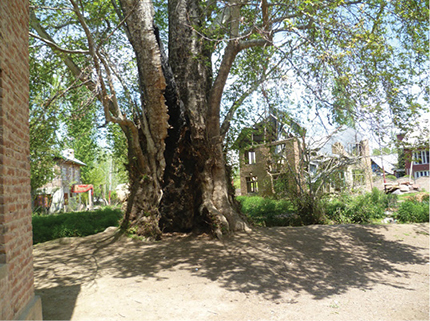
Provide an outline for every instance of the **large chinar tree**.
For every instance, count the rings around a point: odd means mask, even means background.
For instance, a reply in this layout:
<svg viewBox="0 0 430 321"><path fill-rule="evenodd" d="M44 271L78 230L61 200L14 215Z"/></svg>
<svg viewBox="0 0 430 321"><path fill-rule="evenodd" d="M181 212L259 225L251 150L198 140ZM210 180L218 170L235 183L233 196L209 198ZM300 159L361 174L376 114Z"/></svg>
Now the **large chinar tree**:
<svg viewBox="0 0 430 321"><path fill-rule="evenodd" d="M119 125L128 142L128 168L130 179L130 192L123 224L140 235L157 238L164 232L201 230L210 231L218 236L248 228L235 206L223 149L223 144L230 122L246 97L273 73L280 81L293 78L302 85L309 100L331 111L333 121L339 122L388 109L393 117L409 117L420 110L416 100L419 90L411 93L410 88L421 80L426 63L428 5L423 1L348 0L268 1L169 0L165 3L151 0L48 1L32 0L31 5L31 36L45 44L67 67L71 76L94 95L101 104L106 122ZM230 107L221 123L221 107L226 91L236 91ZM136 81L132 85L123 78L135 67ZM122 53L122 59L113 59Z"/></svg>

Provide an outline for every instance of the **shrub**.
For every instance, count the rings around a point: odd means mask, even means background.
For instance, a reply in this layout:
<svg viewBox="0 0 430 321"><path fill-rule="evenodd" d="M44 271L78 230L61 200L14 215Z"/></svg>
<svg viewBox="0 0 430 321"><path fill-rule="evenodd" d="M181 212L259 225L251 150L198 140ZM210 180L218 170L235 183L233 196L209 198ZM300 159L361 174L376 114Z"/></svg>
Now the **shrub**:
<svg viewBox="0 0 430 321"><path fill-rule="evenodd" d="M429 204L428 199L421 202L414 200L409 200L401 203L396 215L397 220L403 223L416 223L429 222Z"/></svg>
<svg viewBox="0 0 430 321"><path fill-rule="evenodd" d="M351 201L348 196L344 195L343 194L340 198L336 198L325 202L324 206L326 218L330 221L340 224L344 224L351 223L351 220L347 214L348 203Z"/></svg>
<svg viewBox="0 0 430 321"><path fill-rule="evenodd" d="M344 195L337 199L331 200L325 204L325 210L326 218L336 223L368 223L375 219L379 219L384 217L385 209L390 206L394 206L396 202L396 195L387 195L375 187L372 192L354 197Z"/></svg>
<svg viewBox="0 0 430 321"><path fill-rule="evenodd" d="M278 201L257 196L247 197L245 196L237 197L242 206L242 210L253 223L262 226L283 226L290 225L294 226L301 225L318 224L330 222L339 224L354 223L368 223L373 220L383 218L386 208L393 205L396 201L396 195L387 195L375 188L371 192L354 197L347 195L342 195L337 198L331 199L314 197L312 199L310 194L304 193L290 201L284 200Z"/></svg>
<svg viewBox="0 0 430 321"><path fill-rule="evenodd" d="M353 223L368 223L373 219L382 218L384 214L385 206L385 202L381 202L378 198L374 196L373 192L370 194L361 195L355 198L348 209L347 214Z"/></svg>
<svg viewBox="0 0 430 321"><path fill-rule="evenodd" d="M64 237L85 236L98 233L110 226L119 226L119 221L122 217L122 212L118 209L106 208L101 210L89 212L79 212L65 213L54 215L49 215L43 216L33 215L32 219L33 227L33 244L44 242L58 238Z"/></svg>
<svg viewBox="0 0 430 321"><path fill-rule="evenodd" d="M396 181L397 179L397 177L393 175L386 175L386 179L392 181Z"/></svg>
<svg viewBox="0 0 430 321"><path fill-rule="evenodd" d="M322 196L316 196L306 192L299 193L291 200L294 206L296 211L298 225L304 225L319 224L324 223L325 219L325 213L324 204Z"/></svg>

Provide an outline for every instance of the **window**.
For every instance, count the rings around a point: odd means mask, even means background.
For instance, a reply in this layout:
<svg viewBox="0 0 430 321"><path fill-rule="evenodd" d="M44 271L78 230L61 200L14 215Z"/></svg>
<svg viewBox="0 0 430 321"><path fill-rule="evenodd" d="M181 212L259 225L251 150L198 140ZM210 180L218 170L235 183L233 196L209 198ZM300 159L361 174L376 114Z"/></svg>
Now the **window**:
<svg viewBox="0 0 430 321"><path fill-rule="evenodd" d="M275 154L283 154L285 153L286 145L284 144L279 144L275 146Z"/></svg>
<svg viewBox="0 0 430 321"><path fill-rule="evenodd" d="M286 145L284 144L278 144L278 146L277 144L272 152L273 162L275 165L276 163L276 171L279 172L284 164L285 164L286 152Z"/></svg>
<svg viewBox="0 0 430 321"><path fill-rule="evenodd" d="M365 175L364 170L359 170L357 169L352 171L353 179L353 185L356 186L364 185L365 183Z"/></svg>
<svg viewBox="0 0 430 321"><path fill-rule="evenodd" d="M255 164L256 162L256 156L255 151L248 151L246 155L247 159L247 164Z"/></svg>
<svg viewBox="0 0 430 321"><path fill-rule="evenodd" d="M418 171L414 173L415 178L418 178L426 176L427 178L429 175L429 171Z"/></svg>
<svg viewBox="0 0 430 321"><path fill-rule="evenodd" d="M309 167L309 171L311 176L315 176L317 173L318 166L315 164L310 164Z"/></svg>
<svg viewBox="0 0 430 321"><path fill-rule="evenodd" d="M349 151L348 149L349 154L356 156L358 156L362 155L362 147L360 143L349 143L348 146Z"/></svg>
<svg viewBox="0 0 430 321"><path fill-rule="evenodd" d="M246 177L247 193L257 193L258 191L258 184L257 179L254 175L254 177Z"/></svg>
<svg viewBox="0 0 430 321"><path fill-rule="evenodd" d="M64 165L63 164L62 171L62 179L64 182L67 178L67 167Z"/></svg>
<svg viewBox="0 0 430 321"><path fill-rule="evenodd" d="M421 150L423 151L418 151L413 153L413 160L415 165L424 164L428 164L429 162L430 157L429 156L429 151L427 151Z"/></svg>

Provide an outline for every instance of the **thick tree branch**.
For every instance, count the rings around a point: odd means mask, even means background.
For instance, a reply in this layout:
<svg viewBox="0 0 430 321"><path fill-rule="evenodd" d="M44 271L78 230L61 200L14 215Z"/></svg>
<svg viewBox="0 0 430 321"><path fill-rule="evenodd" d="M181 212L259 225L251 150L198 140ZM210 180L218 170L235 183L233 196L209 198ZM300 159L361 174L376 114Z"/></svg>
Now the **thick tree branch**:
<svg viewBox="0 0 430 321"><path fill-rule="evenodd" d="M230 10L231 14L230 19L230 40L225 50L218 74L215 80L209 95L209 104L207 120L208 136L209 139L217 141L223 139L220 130L220 107L223 91L232 66L237 55L240 51L249 48L259 46L271 45L271 42L265 39L251 39L239 41L239 32L241 3L233 1L230 5ZM265 8L267 12L263 14L268 24L267 8Z"/></svg>
<svg viewBox="0 0 430 321"><path fill-rule="evenodd" d="M41 25L35 14L33 10L30 10L30 24L33 29L35 29L38 34L41 38L46 39L49 47L55 52L57 52L60 57L74 76L82 81L87 83L87 85L91 91L95 91L95 87L96 87L94 82L88 82L89 79L74 62L70 57L63 52L59 51L58 48L60 46L56 45L54 46L55 42L52 38Z"/></svg>
<svg viewBox="0 0 430 321"><path fill-rule="evenodd" d="M164 156L165 146L165 140L167 136L169 118L164 93L166 89L166 82L162 68L160 48L156 37L154 25L154 10L152 1L120 0L121 7L125 17L130 34L130 41L136 54L141 90L142 104L145 103L145 112L142 116L142 129L146 142L146 149L147 157L150 163L152 177L157 190L158 188L162 194L160 183L164 174L165 166L165 160Z"/></svg>
<svg viewBox="0 0 430 321"><path fill-rule="evenodd" d="M264 29L267 33L270 29L269 20L269 13L267 0L261 0L262 8L263 30Z"/></svg>
<svg viewBox="0 0 430 321"><path fill-rule="evenodd" d="M132 122L125 119L118 119L118 108L115 108L114 102L110 99L105 88L105 90L101 92L97 89L97 84L84 73L74 62L70 56L65 54L65 52L58 50L59 47L52 38L40 24L33 10L30 10L30 24L32 28L36 30L40 37L47 40L45 42L53 51L57 53L64 62L75 78L80 80L90 91L94 93L102 104L105 112L106 121L109 122L118 123L128 138L132 142L138 142L138 136L136 133L137 130ZM92 56L98 63L98 59L95 54L94 43L90 41L91 46L88 52L93 54ZM97 73L102 86L104 86L100 64L96 69ZM142 158L140 158L140 162L142 162ZM135 138L131 138L130 132L131 136Z"/></svg>
<svg viewBox="0 0 430 321"><path fill-rule="evenodd" d="M209 95L209 106L208 111L207 124L208 138L218 140L216 139L221 139L220 134L220 108L221 100L225 85L232 66L237 54L239 51L239 47L237 43L230 41L227 46L219 69L218 74Z"/></svg>
<svg viewBox="0 0 430 321"><path fill-rule="evenodd" d="M139 135L138 130L134 123L125 116L120 110L117 99L109 66L98 51L99 47L96 48L96 45L89 28L78 6L74 0L70 0L80 23L83 28L87 38L89 51L93 59L94 67L96 70L98 77L98 82L101 88L101 101L104 108L104 112L107 122L111 122L119 124L128 128L131 134L131 140L129 143L133 146L134 152L137 157L138 162L141 169L145 169L145 159L139 141ZM109 88L110 96L108 93L106 85L103 77L103 73L100 62L102 63L107 77L107 84Z"/></svg>
<svg viewBox="0 0 430 321"><path fill-rule="evenodd" d="M88 50L75 50L62 48L56 44L47 39L41 37L31 32L29 32L29 35L32 36L32 37L42 41L49 45L52 48L54 48L59 51L64 53L73 54L90 54Z"/></svg>

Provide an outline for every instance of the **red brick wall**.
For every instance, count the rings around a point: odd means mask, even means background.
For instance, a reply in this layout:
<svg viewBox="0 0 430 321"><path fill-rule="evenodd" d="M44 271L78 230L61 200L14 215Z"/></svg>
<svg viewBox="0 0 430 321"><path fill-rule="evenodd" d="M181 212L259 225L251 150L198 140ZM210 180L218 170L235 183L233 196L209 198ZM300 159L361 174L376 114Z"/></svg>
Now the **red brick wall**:
<svg viewBox="0 0 430 321"><path fill-rule="evenodd" d="M0 266L0 319L12 319L18 317L27 311L34 300L33 277L32 236L30 190L29 141L28 115L29 95L28 35L28 0L1 0L0 9Z"/></svg>

